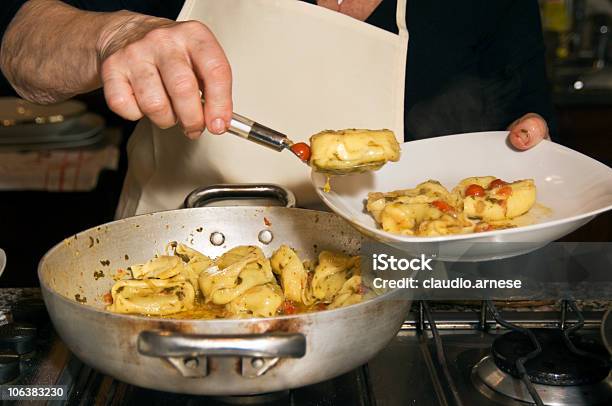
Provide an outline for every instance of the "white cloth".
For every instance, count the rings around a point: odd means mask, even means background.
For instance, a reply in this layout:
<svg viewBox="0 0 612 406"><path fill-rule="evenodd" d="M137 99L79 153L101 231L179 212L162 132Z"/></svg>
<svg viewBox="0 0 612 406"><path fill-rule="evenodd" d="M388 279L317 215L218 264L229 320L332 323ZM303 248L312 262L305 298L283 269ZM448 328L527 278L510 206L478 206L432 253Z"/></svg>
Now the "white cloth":
<svg viewBox="0 0 612 406"><path fill-rule="evenodd" d="M92 191L97 185L99 176L102 170L117 170L119 158L119 134L109 134L107 143L95 148L56 150L24 151L0 151L0 190L14 191L19 190L65 192L71 192Z"/></svg>
<svg viewBox="0 0 612 406"><path fill-rule="evenodd" d="M178 20L199 20L209 27L222 45L232 66L234 111L284 133L296 141L306 141L313 134L325 129L364 128L388 128L394 130L399 141L403 142L403 113L405 69L408 39L405 23L405 0L399 0L397 11L399 36L337 12L296 0L187 0ZM206 133L196 142L188 140L179 128L160 130L144 119L137 127L128 145L129 167L117 215L121 217L180 207L187 194L197 187L217 183L277 183L290 189L296 194L299 206L313 206L319 201L310 182L310 170L288 152L277 153L229 134L221 136Z"/></svg>

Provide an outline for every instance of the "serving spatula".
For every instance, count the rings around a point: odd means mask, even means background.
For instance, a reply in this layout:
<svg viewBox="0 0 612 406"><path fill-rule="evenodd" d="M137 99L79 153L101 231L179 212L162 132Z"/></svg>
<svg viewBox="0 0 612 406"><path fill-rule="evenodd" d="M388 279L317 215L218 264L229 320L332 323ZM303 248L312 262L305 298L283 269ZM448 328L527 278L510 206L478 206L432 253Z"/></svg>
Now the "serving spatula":
<svg viewBox="0 0 612 406"><path fill-rule="evenodd" d="M308 157L310 156L309 146L304 143L296 143L284 134L256 122L234 112L227 132L264 146L279 152L286 149L290 151L303 162L308 164L308 160L303 153L303 147L308 148ZM384 164L378 163L371 163L367 164L358 164L347 168L339 169L330 169L324 170L320 168L313 168L314 171L325 174L332 175L343 175L362 172L379 169Z"/></svg>

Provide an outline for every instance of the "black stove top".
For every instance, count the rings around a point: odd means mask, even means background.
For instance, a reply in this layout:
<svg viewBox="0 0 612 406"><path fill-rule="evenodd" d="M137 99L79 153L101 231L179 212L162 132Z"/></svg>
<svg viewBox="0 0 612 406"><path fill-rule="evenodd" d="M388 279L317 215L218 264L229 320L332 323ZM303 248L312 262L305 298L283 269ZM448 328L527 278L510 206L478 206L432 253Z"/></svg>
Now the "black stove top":
<svg viewBox="0 0 612 406"><path fill-rule="evenodd" d="M516 359L532 351L531 342L518 332L507 330L489 320L479 321L480 312L435 313L437 336L433 335L431 326L411 314L399 333L386 348L367 364L335 379L285 392L251 397L216 398L167 393L132 386L95 371L74 357L55 334L41 309L39 299L34 297L29 303L20 303L7 321L15 317L15 323L0 325L0 379L6 384L37 385L66 385L68 400L58 403L68 405L116 405L125 404L178 405L205 404L209 405L242 404L331 406L338 405L417 405L421 406L456 405L522 405L533 403L529 394L524 388L515 369ZM562 399L571 400L572 404L612 404L612 379L609 374L609 366L599 358L591 358L568 350L557 325L558 313L519 312L507 315L513 322L530 327L542 347L541 354L524 364L534 385L547 404L568 404ZM598 327L599 313L585 314L584 327L570 335L572 344L580 351L602 354ZM555 385L544 385L553 377L557 380Z"/></svg>
<svg viewBox="0 0 612 406"><path fill-rule="evenodd" d="M284 405L307 406L322 406L345 405L367 406L376 404L371 398L368 386L367 368L359 368L346 374L325 382L280 393L267 394L254 396L230 397L216 397L196 396L170 393L151 390L129 385L99 373L84 365L73 362L72 366L79 378L75 384L66 405L86 405L93 404L118 405L132 405L136 404L151 405L196 405L225 406L229 404L279 406Z"/></svg>

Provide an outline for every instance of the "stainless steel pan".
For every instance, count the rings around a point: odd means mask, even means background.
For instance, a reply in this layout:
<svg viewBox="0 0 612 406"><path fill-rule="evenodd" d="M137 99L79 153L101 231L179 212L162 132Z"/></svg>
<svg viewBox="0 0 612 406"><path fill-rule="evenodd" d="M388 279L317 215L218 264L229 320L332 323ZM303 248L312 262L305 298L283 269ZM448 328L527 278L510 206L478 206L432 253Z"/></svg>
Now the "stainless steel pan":
<svg viewBox="0 0 612 406"><path fill-rule="evenodd" d="M123 219L84 231L56 245L41 260L38 271L45 302L56 330L73 353L90 366L128 383L159 390L195 394L224 395L242 395L277 391L306 385L329 379L363 364L385 346L398 331L410 305L397 290L353 306L313 313L260 319L177 320L114 314L106 311L103 297L114 283L112 276L117 269L149 259L170 241L184 242L209 255L215 256L236 245L257 244L269 255L283 242L295 248L305 257L314 258L321 249L358 253L363 238L350 226L335 214L284 207L234 207L189 208ZM293 198L276 187L260 187L254 191L257 196L286 196L280 200L291 203ZM203 190L190 197L191 205L201 205L196 196L217 198L219 191Z"/></svg>

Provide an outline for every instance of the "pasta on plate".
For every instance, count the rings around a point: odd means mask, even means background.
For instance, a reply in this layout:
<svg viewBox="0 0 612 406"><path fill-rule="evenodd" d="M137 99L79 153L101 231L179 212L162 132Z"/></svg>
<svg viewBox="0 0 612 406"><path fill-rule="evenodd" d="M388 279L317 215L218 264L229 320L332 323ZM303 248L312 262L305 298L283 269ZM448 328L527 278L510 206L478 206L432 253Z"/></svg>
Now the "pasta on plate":
<svg viewBox="0 0 612 406"><path fill-rule="evenodd" d="M282 244L268 259L258 246L236 246L213 260L185 244L169 243L165 255L158 256L143 264L132 265L124 278L116 282L110 293L113 302L107 306L107 310L117 313L156 316L169 316L173 318L240 318L267 317L336 308L361 302L368 293L362 282L359 257L328 251L321 251L316 262L302 261L292 248Z"/></svg>
<svg viewBox="0 0 612 406"><path fill-rule="evenodd" d="M508 183L492 176L464 178L450 193L439 181L429 180L418 185L414 188L394 191L386 193L377 192L369 193L366 204L366 208L383 230L396 234L420 236L439 236L477 232L516 227L527 223L518 219L525 215L536 205L536 187L534 181L530 179Z"/></svg>

